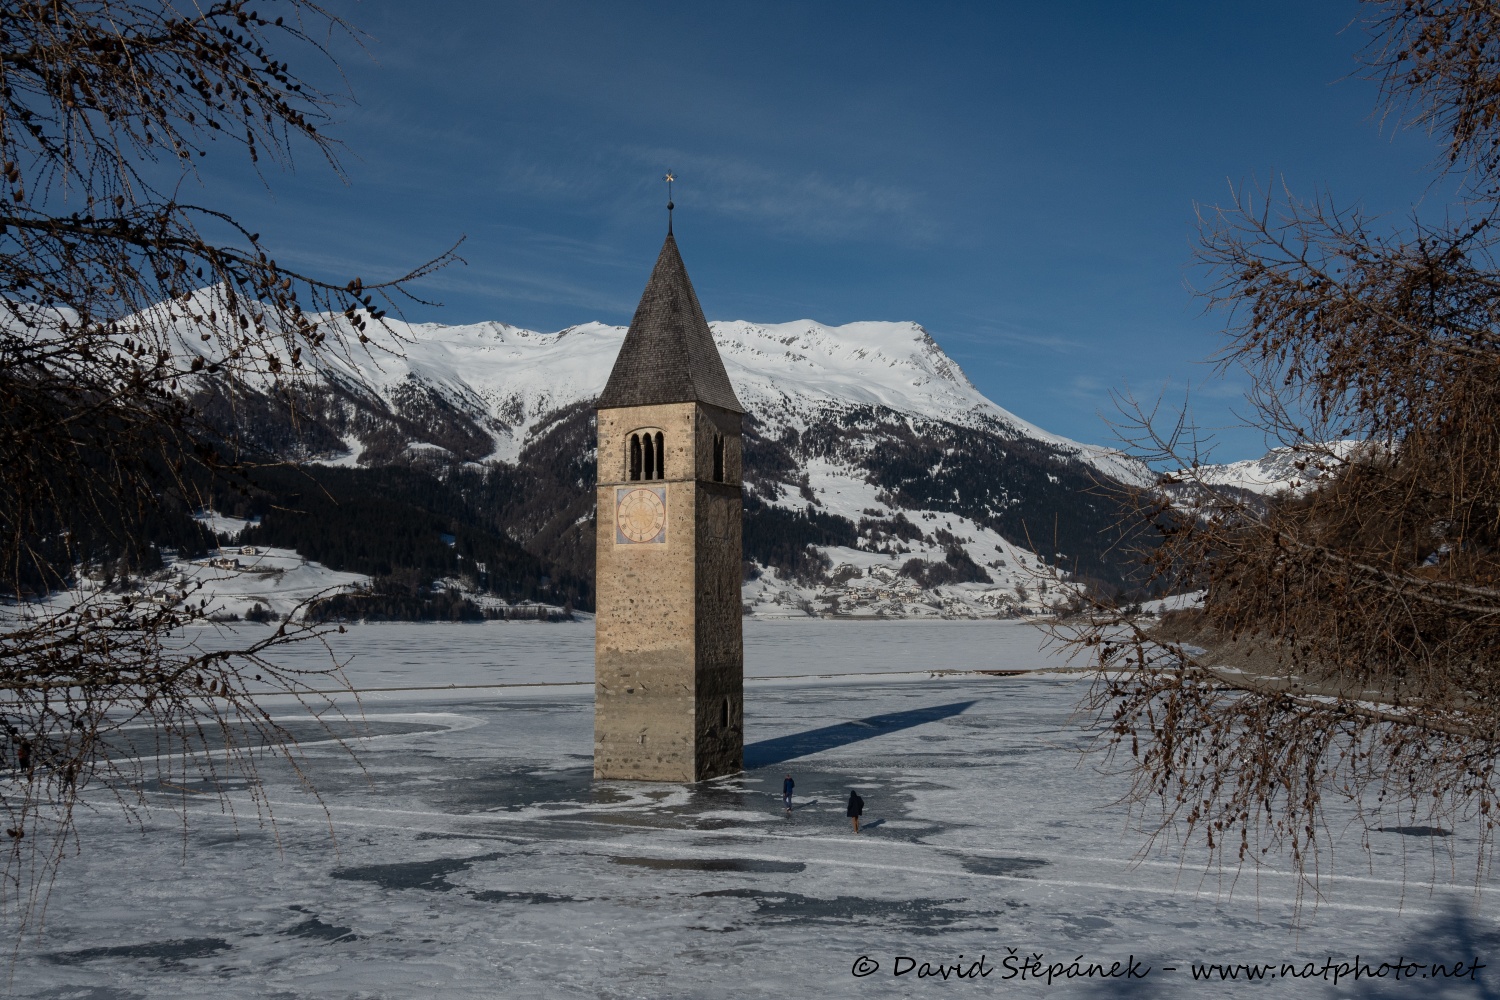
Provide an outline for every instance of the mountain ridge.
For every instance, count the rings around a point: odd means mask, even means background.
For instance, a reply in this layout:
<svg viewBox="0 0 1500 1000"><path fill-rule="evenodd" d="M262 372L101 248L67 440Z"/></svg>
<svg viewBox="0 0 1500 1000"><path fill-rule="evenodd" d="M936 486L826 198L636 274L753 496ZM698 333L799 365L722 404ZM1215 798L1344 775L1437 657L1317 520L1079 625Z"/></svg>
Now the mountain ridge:
<svg viewBox="0 0 1500 1000"><path fill-rule="evenodd" d="M1115 589L1128 585L1135 561L1116 526L1122 509L1110 491L1153 481L1150 471L1117 451L1056 436L1009 412L981 393L924 328L915 323L866 321L834 327L801 319L777 324L717 320L709 328L745 410L746 606L761 613L994 615L1035 612L1057 599L1046 588L1060 573ZM626 328L591 322L545 334L502 323L366 325L370 345L360 348L347 318L323 316L318 322L344 325L351 350L319 354L297 374L239 376L183 323L179 344L209 361L194 390L197 408L230 439L303 464L371 470L404 465L432 470L436 489L461 490L465 500L443 506L508 535L544 561L548 577L588 582L593 564L593 406L624 339ZM307 531L279 523L272 503L259 531L261 544L288 546ZM587 607L586 590L575 590L577 607Z"/></svg>
<svg viewBox="0 0 1500 1000"><path fill-rule="evenodd" d="M251 376L247 383L255 388L320 377L353 394L370 389L388 402L402 395L434 393L494 435L495 451L480 458L513 462L535 426L550 413L599 396L626 334L627 327L587 321L549 334L495 321L466 324L411 323L389 317L365 328L370 343L342 352L320 352L297 374ZM712 321L708 324L732 382L750 414L785 411L791 425L803 430L807 409L798 396L857 406L870 405L971 426L991 421L991 429L1037 440L1079 457L1113 479L1144 483L1150 479L1144 468L1115 449L1078 442L1048 431L999 406L980 391L920 324L909 321L859 321L833 326L803 319L769 325L746 320ZM218 342L201 342L174 310L165 317L178 352L225 364ZM343 315L315 316L323 327L335 326L355 345L360 334ZM282 352L283 373L294 372L289 353ZM198 292L207 309L210 290Z"/></svg>

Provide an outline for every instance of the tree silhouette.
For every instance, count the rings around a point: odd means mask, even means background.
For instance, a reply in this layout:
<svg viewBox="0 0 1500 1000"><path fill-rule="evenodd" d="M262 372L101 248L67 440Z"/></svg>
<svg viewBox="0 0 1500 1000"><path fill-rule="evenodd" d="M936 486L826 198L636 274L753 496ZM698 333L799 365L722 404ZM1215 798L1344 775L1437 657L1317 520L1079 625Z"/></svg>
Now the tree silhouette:
<svg viewBox="0 0 1500 1000"><path fill-rule="evenodd" d="M1265 502L1205 477L1190 427L1126 400L1128 433L1142 457L1171 472L1135 498L1137 514L1163 537L1148 559L1157 584L1205 593L1201 610L1170 615L1158 629L1104 608L1064 637L1092 650L1103 673L1091 699L1107 732L1106 748L1131 764L1137 804L1162 825L1243 863L1271 851L1287 853L1305 876L1315 877L1327 846L1326 797L1351 801L1368 831L1387 821L1437 826L1467 823L1479 838L1482 871L1500 799L1495 770L1500 743L1500 364L1500 232L1500 12L1487 2L1370 3L1365 69L1381 84L1389 116L1431 130L1447 142L1437 178L1461 189L1447 216L1390 224L1337 206L1330 195L1305 203L1288 194L1242 193L1227 207L1203 212L1199 252L1210 302L1228 315L1228 341L1219 363L1250 375L1254 422L1290 449L1302 474L1294 488Z"/></svg>
<svg viewBox="0 0 1500 1000"><path fill-rule="evenodd" d="M283 58L283 50L332 65L328 40L359 37L345 22L312 2L218 3L135 3L118 0L22 0L0 7L0 568L7 605L0 640L0 727L12 780L0 782L8 851L2 899L30 901L63 851L79 791L101 781L127 806L133 794L117 750L122 726L148 723L177 753L162 769L208 766L195 751L216 740L234 749L268 739L286 748L286 736L255 703L256 691L306 691L311 676L277 667L265 654L276 646L315 633L288 621L237 648L209 652L167 642L169 635L204 618L205 608L189 593L129 578L157 564L159 553L139 541L173 518L187 550L205 545L187 526L198 472L240 476L234 440L215 438L185 398L203 377L276 389L323 355L358 350L410 281L451 260L448 253L391 282L328 281L279 264L246 221L183 198L208 154L290 169L294 145L310 148L338 172L337 145L324 131L339 98L312 85ZM90 571L115 585L66 591ZM252 766L243 752L231 766Z"/></svg>

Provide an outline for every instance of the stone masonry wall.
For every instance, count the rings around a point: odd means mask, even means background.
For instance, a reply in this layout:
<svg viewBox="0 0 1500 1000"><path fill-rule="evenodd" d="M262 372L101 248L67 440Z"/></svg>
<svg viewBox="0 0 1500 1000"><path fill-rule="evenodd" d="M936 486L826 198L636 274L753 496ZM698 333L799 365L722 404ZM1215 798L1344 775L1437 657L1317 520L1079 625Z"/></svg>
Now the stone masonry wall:
<svg viewBox="0 0 1500 1000"><path fill-rule="evenodd" d="M740 770L742 755L742 681L739 414L689 403L599 411L596 660L595 778L691 782ZM616 544L615 499L619 486L666 489L666 543ZM666 452L664 480L628 481L629 435L646 430L662 432ZM712 443L715 432L725 436L725 484L712 483ZM722 724L726 702L730 711L730 726Z"/></svg>
<svg viewBox="0 0 1500 1000"><path fill-rule="evenodd" d="M740 458L740 415L700 404L698 415L699 480L697 484L696 625L696 769L698 780L740 772L743 764L743 649L740 586L742 572ZM713 440L716 433L725 439L724 483L713 482Z"/></svg>

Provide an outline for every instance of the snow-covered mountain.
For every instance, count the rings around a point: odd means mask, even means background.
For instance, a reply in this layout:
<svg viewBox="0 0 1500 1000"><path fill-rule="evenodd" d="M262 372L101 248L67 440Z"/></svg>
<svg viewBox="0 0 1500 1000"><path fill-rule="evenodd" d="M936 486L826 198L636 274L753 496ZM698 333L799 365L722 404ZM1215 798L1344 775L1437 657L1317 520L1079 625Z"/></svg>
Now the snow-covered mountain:
<svg viewBox="0 0 1500 1000"><path fill-rule="evenodd" d="M1144 470L1114 450L1075 442L1032 425L987 399L917 323L861 322L832 327L801 319L790 323L712 322L710 326L736 391L746 410L766 428L807 430L834 412L875 408L1042 442L1117 479L1140 480ZM627 329L593 322L546 334L494 322L469 325L409 324L391 320L389 332L374 329L368 349L319 357L316 371L356 395L370 388L394 413L412 409L416 400L461 413L483 428L494 448L487 454L462 453L454 456L513 462L540 425L571 404L593 400L603 388ZM355 434L345 458L356 462L362 447ZM183 347L207 351L185 337ZM413 446L430 449L438 443L414 441Z"/></svg>
<svg viewBox="0 0 1500 1000"><path fill-rule="evenodd" d="M1288 491L1305 490L1341 466L1361 444L1359 440L1347 439L1319 445L1281 446L1272 449L1260 458L1220 464L1207 464L1177 473L1180 479L1196 481L1209 487L1230 487L1267 497Z"/></svg>
<svg viewBox="0 0 1500 1000"><path fill-rule="evenodd" d="M749 566L745 602L763 613L996 614L1046 604L1044 561L1105 580L1118 578L1123 558L1108 552L1116 509L1096 484L1150 482L1148 470L1114 450L1071 441L1030 424L985 397L919 324L865 321L834 327L802 320L788 323L716 322L710 326L739 399L746 408L747 555L788 542L798 555ZM293 385L301 401L297 434L279 433L264 410L239 399L219 409L261 444L313 463L364 467L406 463L524 469L554 468L585 452L592 472L591 402L603 388L627 330L594 322L546 334L497 323L452 326L390 322L389 332L372 326L369 348L316 358L310 371L280 379L277 389ZM554 493L508 530L518 540L569 535L576 570L590 562L592 482L572 473L549 480ZM812 560L803 559L799 539L810 539ZM184 335L183 350L208 350ZM517 490L538 478L522 474Z"/></svg>

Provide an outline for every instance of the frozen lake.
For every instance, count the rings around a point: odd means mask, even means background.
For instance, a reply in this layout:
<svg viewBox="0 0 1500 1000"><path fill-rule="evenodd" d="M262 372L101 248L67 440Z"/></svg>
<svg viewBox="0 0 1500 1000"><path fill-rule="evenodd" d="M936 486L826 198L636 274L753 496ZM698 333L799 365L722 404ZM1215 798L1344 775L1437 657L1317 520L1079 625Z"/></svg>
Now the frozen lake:
<svg viewBox="0 0 1500 1000"><path fill-rule="evenodd" d="M745 676L763 679L894 672L1047 669L1066 665L1041 649L1042 632L1021 620L857 622L819 619L763 620L745 620ZM530 622L387 624L351 626L347 635L334 636L338 656L349 659L346 676L360 690L435 685L472 686L527 683L592 685L593 679L594 632L592 622L562 625ZM319 667L327 663L327 654L311 643L282 659ZM218 641L210 634L202 634L202 642Z"/></svg>
<svg viewBox="0 0 1500 1000"><path fill-rule="evenodd" d="M916 996L960 990L1031 995L1495 995L1500 966L1458 979L1332 983L1332 977L1240 985L1194 981L1191 963L1291 963L1304 972L1329 961L1500 962L1491 879L1476 893L1470 868L1451 869L1445 850L1466 851L1465 830L1445 838L1377 832L1373 858L1358 853L1352 829L1334 861L1335 876L1293 922L1296 885L1279 864L1230 884L1167 856L1137 856L1143 839L1114 802L1123 785L1077 755L1088 736L1072 713L1086 682L1076 673L929 676L923 671L1044 669L1061 665L1038 651L1039 632L1017 622L747 622L747 773L696 787L591 781L591 626L522 624L358 626L339 639L351 679L367 693L358 766L333 743L306 743L307 771L324 799L321 806L282 768L263 772L277 826L258 825L247 792L229 785L237 819L200 785L151 793L187 803L188 832L167 808L127 832L108 803L81 815L81 853L67 862L52 893L44 929L22 945L10 992L31 997L499 997ZM1080 979L1046 985L1005 975L1035 954L1043 963L1132 962L1140 978ZM892 975L910 960L972 968L982 954L992 974L976 983ZM865 830L855 838L843 813L850 787L866 799ZM798 783L792 818L780 809L781 776L789 770Z"/></svg>

